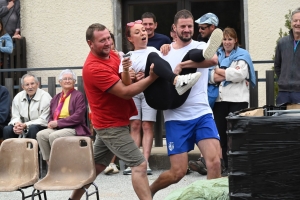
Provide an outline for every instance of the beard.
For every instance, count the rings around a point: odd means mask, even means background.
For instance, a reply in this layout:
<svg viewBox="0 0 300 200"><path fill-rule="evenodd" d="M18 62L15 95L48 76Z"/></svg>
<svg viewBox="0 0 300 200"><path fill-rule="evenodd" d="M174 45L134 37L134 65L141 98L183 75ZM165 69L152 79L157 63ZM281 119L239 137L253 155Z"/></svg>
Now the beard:
<svg viewBox="0 0 300 200"><path fill-rule="evenodd" d="M192 33L190 36L191 37L183 37L183 36L178 34L178 31L177 33L177 37L183 42L187 42L191 41L192 37Z"/></svg>
<svg viewBox="0 0 300 200"><path fill-rule="evenodd" d="M105 57L109 56L110 52L110 48L109 50L107 49L101 49L103 50L99 50L95 51L96 55L98 55L100 57Z"/></svg>

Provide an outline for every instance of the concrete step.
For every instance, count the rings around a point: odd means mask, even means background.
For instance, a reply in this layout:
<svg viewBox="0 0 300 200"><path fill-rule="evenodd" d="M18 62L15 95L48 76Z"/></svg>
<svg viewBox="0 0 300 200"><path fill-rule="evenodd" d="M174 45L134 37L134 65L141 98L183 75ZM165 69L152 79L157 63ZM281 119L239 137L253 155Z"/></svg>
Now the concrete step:
<svg viewBox="0 0 300 200"><path fill-rule="evenodd" d="M151 154L149 158L149 165L151 169L156 170L166 170L170 168L170 162L169 157L167 154L167 148L165 139L163 139L163 146L161 147L157 147L153 146L151 150ZM194 150L190 151L188 154L188 160L197 160L200 156L200 152L197 146L195 144ZM115 163L119 163L121 170L124 169L125 169L124 163L121 161L120 163L117 159ZM139 149L142 151L142 148Z"/></svg>
<svg viewBox="0 0 300 200"><path fill-rule="evenodd" d="M162 146L164 147L153 147L151 151L151 155L149 158L149 165L151 169L158 170L165 170L170 168L170 162L169 158L167 154L167 146ZM188 160L197 160L200 156L200 152L197 146L195 144L194 150L190 151L188 154Z"/></svg>

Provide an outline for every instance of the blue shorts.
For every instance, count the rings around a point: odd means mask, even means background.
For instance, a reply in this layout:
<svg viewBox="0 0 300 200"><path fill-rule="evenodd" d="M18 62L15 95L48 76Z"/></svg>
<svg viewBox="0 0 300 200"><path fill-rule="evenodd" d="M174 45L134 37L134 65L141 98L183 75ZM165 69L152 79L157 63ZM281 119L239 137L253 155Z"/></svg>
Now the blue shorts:
<svg viewBox="0 0 300 200"><path fill-rule="evenodd" d="M167 143L168 155L178 154L190 151L194 149L194 145L198 143L200 140L207 139L216 139L220 140L217 128L214 120L211 114L207 114L193 120L181 121L177 121L177 120L165 122L166 136Z"/></svg>

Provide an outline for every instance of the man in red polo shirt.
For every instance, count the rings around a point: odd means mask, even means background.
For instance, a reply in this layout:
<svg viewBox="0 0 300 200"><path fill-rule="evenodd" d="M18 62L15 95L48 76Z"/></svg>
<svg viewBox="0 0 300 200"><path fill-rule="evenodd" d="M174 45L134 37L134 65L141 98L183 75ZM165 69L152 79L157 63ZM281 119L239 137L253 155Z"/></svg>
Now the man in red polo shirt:
<svg viewBox="0 0 300 200"><path fill-rule="evenodd" d="M139 199L152 199L146 171L147 165L144 157L139 149L135 144L129 133L129 118L138 114L134 103L132 99L133 96L140 93L146 89L150 84L156 80L157 76L152 72L153 66L150 72L150 76L126 87L120 78L119 69L120 60L117 54L111 51L111 37L109 31L104 25L98 24L93 24L86 30L86 40L91 50L84 65L82 73L83 77L85 90L89 105L93 114L92 121L93 126L97 133L96 140L94 144L94 157L97 175L101 173L110 163L111 159L115 155L124 161L126 165L131 167L132 171L132 184ZM79 199L85 191L81 190L75 190L70 199L75 200Z"/></svg>

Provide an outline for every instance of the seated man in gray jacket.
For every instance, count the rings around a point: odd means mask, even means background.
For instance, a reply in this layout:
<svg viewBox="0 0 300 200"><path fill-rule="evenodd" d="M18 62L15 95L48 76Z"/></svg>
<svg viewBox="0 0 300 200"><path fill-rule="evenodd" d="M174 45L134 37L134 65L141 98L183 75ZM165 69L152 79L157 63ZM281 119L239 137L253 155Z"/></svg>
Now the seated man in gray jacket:
<svg viewBox="0 0 300 200"><path fill-rule="evenodd" d="M49 110L50 102L52 98L50 94L39 88L39 82L36 76L29 74L24 74L21 80L21 83L23 90L16 95L13 100L12 105L12 116L11 120L8 125L4 127L3 132L3 140L10 138L24 137L36 139L36 134L41 130L46 129L49 116Z"/></svg>

